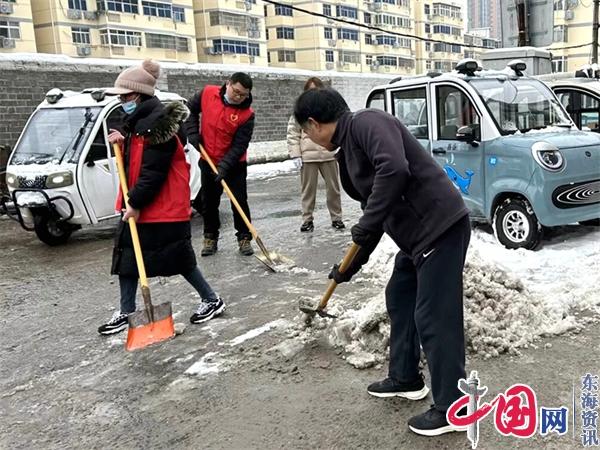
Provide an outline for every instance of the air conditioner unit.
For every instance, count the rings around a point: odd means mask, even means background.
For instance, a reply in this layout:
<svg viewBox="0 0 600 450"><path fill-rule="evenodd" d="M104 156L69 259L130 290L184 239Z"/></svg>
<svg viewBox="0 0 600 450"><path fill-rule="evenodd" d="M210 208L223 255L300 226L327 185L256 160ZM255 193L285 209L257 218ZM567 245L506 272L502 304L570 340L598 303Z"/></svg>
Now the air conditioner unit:
<svg viewBox="0 0 600 450"><path fill-rule="evenodd" d="M13 13L14 9L13 8L13 4L11 3L4 2L0 2L0 13L5 14L9 14Z"/></svg>
<svg viewBox="0 0 600 450"><path fill-rule="evenodd" d="M328 40L328 45L331 47L335 47L337 43L337 41L332 39Z"/></svg>
<svg viewBox="0 0 600 450"><path fill-rule="evenodd" d="M8 38L2 37L4 38L0 39L0 47L3 48L15 48L16 44L16 43L15 39Z"/></svg>
<svg viewBox="0 0 600 450"><path fill-rule="evenodd" d="M332 19L328 18L327 21L328 24L333 24L336 22Z"/></svg>
<svg viewBox="0 0 600 450"><path fill-rule="evenodd" d="M426 14L426 19L429 21L433 20L433 15L429 14L427 16Z"/></svg>
<svg viewBox="0 0 600 450"><path fill-rule="evenodd" d="M99 12L97 11L84 11L83 13L83 17L87 20L95 20L98 18Z"/></svg>
<svg viewBox="0 0 600 450"><path fill-rule="evenodd" d="M434 58L435 54L434 52L430 52L428 56L430 57L428 58Z"/></svg>
<svg viewBox="0 0 600 450"><path fill-rule="evenodd" d="M393 45L392 45L394 49L396 49L400 48L400 43L396 41Z"/></svg>
<svg viewBox="0 0 600 450"><path fill-rule="evenodd" d="M91 54L91 47L87 46L78 46L77 49L77 55L80 56L90 56Z"/></svg>
<svg viewBox="0 0 600 450"><path fill-rule="evenodd" d="M327 64L326 62L325 68L326 66L326 70L333 70L334 68L334 63L330 62L328 62Z"/></svg>
<svg viewBox="0 0 600 450"><path fill-rule="evenodd" d="M381 3L374 3L374 11L379 11L383 8L382 7Z"/></svg>
<svg viewBox="0 0 600 450"><path fill-rule="evenodd" d="M432 36L432 34L430 33L428 33L426 34L427 38L431 38Z"/></svg>
<svg viewBox="0 0 600 450"><path fill-rule="evenodd" d="M251 55L250 57L249 55L249 63L253 64L254 62L255 64L255 56Z"/></svg>
<svg viewBox="0 0 600 450"><path fill-rule="evenodd" d="M565 10L564 13L565 13L564 16L565 20L573 20L574 16L574 14L573 10Z"/></svg>
<svg viewBox="0 0 600 450"><path fill-rule="evenodd" d="M250 11L252 8L252 3L248 0L247 0L244 2L244 6L247 11Z"/></svg>
<svg viewBox="0 0 600 450"><path fill-rule="evenodd" d="M367 7L369 11L375 11L375 4L373 3L367 3Z"/></svg>
<svg viewBox="0 0 600 450"><path fill-rule="evenodd" d="M66 15L68 19L77 20L82 18L82 10L68 9Z"/></svg>

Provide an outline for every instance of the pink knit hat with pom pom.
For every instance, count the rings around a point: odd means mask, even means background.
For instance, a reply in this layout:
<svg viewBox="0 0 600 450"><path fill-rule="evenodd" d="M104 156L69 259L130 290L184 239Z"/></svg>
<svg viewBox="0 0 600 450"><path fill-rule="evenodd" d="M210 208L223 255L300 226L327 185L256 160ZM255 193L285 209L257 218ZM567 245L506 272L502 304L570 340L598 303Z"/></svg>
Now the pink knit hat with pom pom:
<svg viewBox="0 0 600 450"><path fill-rule="evenodd" d="M114 88L110 88L105 91L108 94L116 94L114 95L126 94L134 92L153 96L158 78L160 74L160 65L156 62L149 59L145 59L141 66L136 66L128 68L121 72L114 84Z"/></svg>

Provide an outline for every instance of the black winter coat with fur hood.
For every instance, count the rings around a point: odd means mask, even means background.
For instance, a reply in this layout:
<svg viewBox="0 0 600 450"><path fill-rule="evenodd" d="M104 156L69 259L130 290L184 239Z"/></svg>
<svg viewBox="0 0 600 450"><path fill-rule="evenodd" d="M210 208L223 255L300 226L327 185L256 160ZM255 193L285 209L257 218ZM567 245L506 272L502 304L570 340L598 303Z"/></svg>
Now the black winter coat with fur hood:
<svg viewBox="0 0 600 450"><path fill-rule="evenodd" d="M154 96L141 102L133 113L126 118L122 131L126 137L124 153L126 167L128 167L128 149L130 138L133 134L147 136L148 143L143 150L141 173L146 172L143 185L137 184L130 190L130 203L135 208L141 208L150 203L160 190L167 177L172 159L177 147L177 136L181 123L188 115L187 109L182 103L174 102L165 106ZM168 276L190 273L196 266L196 258L191 242L191 231L190 220L182 222L146 223L137 224L147 276ZM130 231L127 223L119 222L116 234L111 273L131 277L138 277L138 274Z"/></svg>

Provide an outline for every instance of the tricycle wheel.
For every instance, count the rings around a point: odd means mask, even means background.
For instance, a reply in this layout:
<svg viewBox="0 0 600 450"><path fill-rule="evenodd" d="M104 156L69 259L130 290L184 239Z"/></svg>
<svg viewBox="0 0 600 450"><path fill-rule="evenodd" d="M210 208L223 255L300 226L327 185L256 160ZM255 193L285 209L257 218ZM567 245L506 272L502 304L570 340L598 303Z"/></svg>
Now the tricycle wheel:
<svg viewBox="0 0 600 450"><path fill-rule="evenodd" d="M50 246L55 246L63 244L67 242L73 230L69 225L58 222L58 217L54 214L45 210L44 212L34 212L34 227L36 235L41 241Z"/></svg>
<svg viewBox="0 0 600 450"><path fill-rule="evenodd" d="M499 242L507 248L511 249L524 248L530 250L535 249L539 243L542 237L542 227L529 203L526 199L514 198L508 198L501 203L497 208L494 215L494 231Z"/></svg>

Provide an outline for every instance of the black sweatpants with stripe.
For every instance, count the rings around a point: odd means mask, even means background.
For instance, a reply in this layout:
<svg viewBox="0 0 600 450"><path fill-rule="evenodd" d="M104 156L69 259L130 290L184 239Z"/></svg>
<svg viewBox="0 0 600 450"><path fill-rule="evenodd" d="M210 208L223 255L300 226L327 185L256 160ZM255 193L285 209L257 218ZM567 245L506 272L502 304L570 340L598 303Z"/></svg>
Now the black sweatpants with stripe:
<svg viewBox="0 0 600 450"><path fill-rule="evenodd" d="M397 254L393 273L386 288L386 304L391 323L389 377L398 382L411 382L419 377L420 345L424 350L431 377L432 393L435 407L441 411L446 411L450 405L462 395L457 387L458 379L465 378L465 349L463 319L463 270L471 233L469 217L465 216L452 226L423 253L413 258L401 253Z"/></svg>

